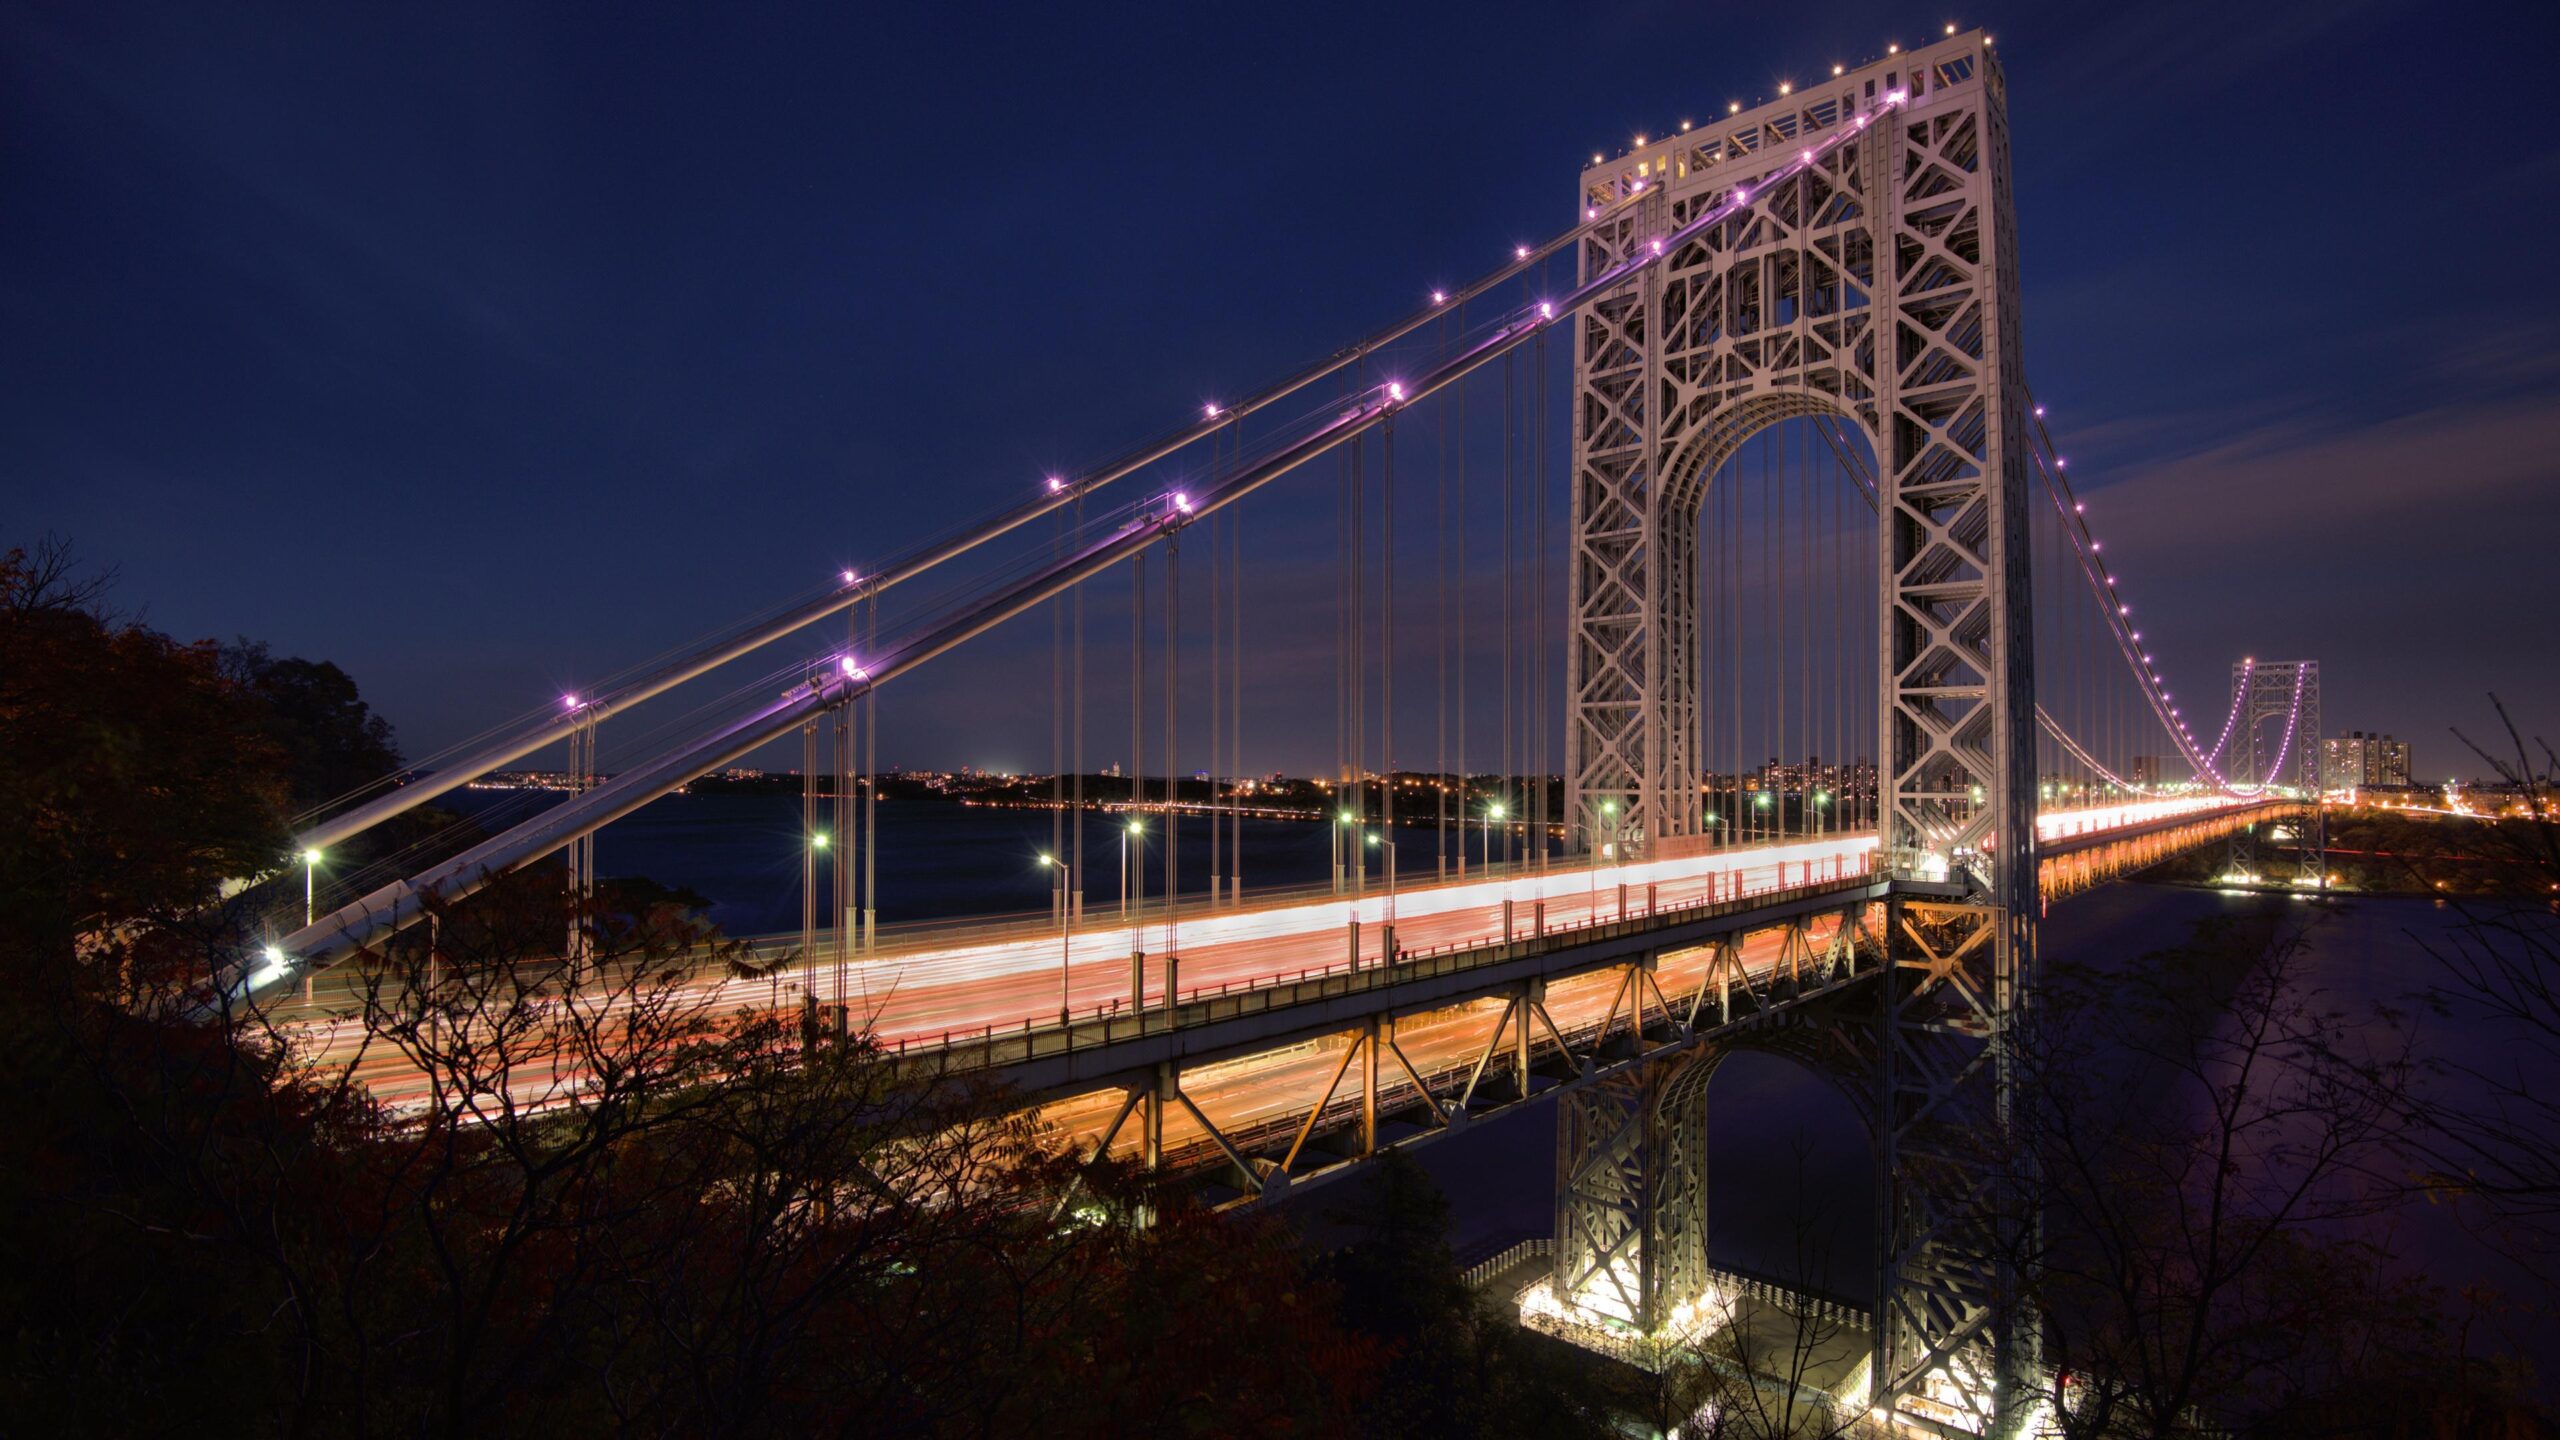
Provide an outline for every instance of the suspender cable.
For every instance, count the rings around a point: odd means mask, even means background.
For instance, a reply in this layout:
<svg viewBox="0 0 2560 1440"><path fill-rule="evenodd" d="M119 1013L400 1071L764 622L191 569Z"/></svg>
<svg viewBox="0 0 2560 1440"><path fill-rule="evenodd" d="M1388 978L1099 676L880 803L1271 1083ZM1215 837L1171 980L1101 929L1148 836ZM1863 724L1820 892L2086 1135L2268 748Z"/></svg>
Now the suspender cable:
<svg viewBox="0 0 2560 1440"><path fill-rule="evenodd" d="M1547 534L1547 336L1542 332L1532 343L1533 388L1531 490L1533 518L1532 593L1528 630L1531 644L1534 704L1531 714L1532 743L1531 770L1535 787L1536 854L1539 867L1544 870L1550 861L1550 831L1553 821L1546 764L1551 753L1549 665L1546 623L1549 614L1547 596L1548 553Z"/></svg>
<svg viewBox="0 0 2560 1440"><path fill-rule="evenodd" d="M1365 848L1360 842L1369 822L1367 723L1365 696L1368 669L1366 595L1366 439L1355 442L1351 451L1350 563L1350 726L1352 809L1355 819L1354 833L1345 841L1355 894L1364 892L1367 878Z"/></svg>
<svg viewBox="0 0 2560 1440"><path fill-rule="evenodd" d="M1457 707L1455 760L1459 822L1455 870L1462 879L1466 872L1465 826L1471 813L1467 721L1470 705L1467 681L1469 593L1466 438L1466 394L1469 382L1462 378L1454 388L1453 402L1456 448L1453 459L1456 476L1456 524L1454 528L1456 604L1454 636ZM1457 322L1459 335L1465 334L1464 304L1460 304Z"/></svg>
<svg viewBox="0 0 2560 1440"><path fill-rule="evenodd" d="M1448 438L1449 408L1443 405L1436 411L1434 564L1435 594L1435 661L1437 704L1435 733L1434 786L1436 794L1435 833L1435 879L1446 879L1448 872L1449 751L1448 746L1449 623Z"/></svg>
<svg viewBox="0 0 2560 1440"><path fill-rule="evenodd" d="M1145 639L1147 558L1143 551L1132 559L1132 578L1129 712L1131 731L1127 824L1139 827L1145 801L1143 784L1146 647ZM1145 911L1143 847L1133 844L1127 849L1129 875L1125 877L1133 930L1142 925Z"/></svg>
<svg viewBox="0 0 2560 1440"><path fill-rule="evenodd" d="M1783 614L1783 603L1776 593L1775 541L1772 448L1769 436L1764 433L1755 440L1760 453L1762 509L1758 525L1762 538L1762 575L1758 588L1763 594L1762 617L1769 627L1769 651L1755 671L1755 679L1766 668L1770 676L1763 689L1761 744L1755 747L1755 755L1767 756L1777 748L1774 740L1781 717L1782 672L1770 668L1777 651L1776 616ZM1769 759L1761 759L1754 804L1759 839L1769 838L1771 816L1777 802L1771 792L1774 782Z"/></svg>
<svg viewBox="0 0 2560 1440"><path fill-rule="evenodd" d="M1833 771L1831 779L1831 829L1838 832L1844 825L1842 814L1848 788L1846 658L1849 628L1845 583L1845 531L1850 519L1835 458L1826 481L1833 503L1832 551L1833 643L1832 709L1833 713Z"/></svg>
<svg viewBox="0 0 2560 1440"><path fill-rule="evenodd" d="M1355 842L1346 830L1352 810L1352 570L1360 562L1352 548L1352 455L1358 446L1344 446L1335 462L1342 486L1334 500L1334 811L1325 821L1334 829L1334 891L1337 895L1352 876L1343 849ZM1340 387L1346 401L1352 393L1352 381L1346 373Z"/></svg>
<svg viewBox="0 0 2560 1440"><path fill-rule="evenodd" d="M1165 800L1163 825L1165 938L1163 952L1169 965L1177 954L1179 890L1178 804L1181 792L1177 759L1177 685L1179 646L1178 535L1168 535L1164 548L1163 725Z"/></svg>
<svg viewBox="0 0 2560 1440"><path fill-rule="evenodd" d="M1380 724L1381 820L1381 859L1387 866L1389 905L1394 898L1394 863L1390 848L1395 844L1397 771L1393 746L1395 639L1395 419L1391 415L1380 430L1381 462L1381 606L1379 675L1381 696Z"/></svg>
<svg viewBox="0 0 2560 1440"><path fill-rule="evenodd" d="M1205 570L1208 591L1208 752L1209 908L1213 911L1221 906L1225 883L1222 865L1224 845L1223 794L1227 772L1224 763L1224 581L1222 569L1225 518L1213 515L1208 522L1208 555ZM1213 473L1221 480L1224 474L1213 464Z"/></svg>
<svg viewBox="0 0 2560 1440"><path fill-rule="evenodd" d="M1514 664L1517 645L1516 591L1517 551L1515 437L1516 403L1516 355L1505 354L1503 369L1503 539L1502 562L1503 591L1502 670L1502 783L1507 818L1520 810L1512 787L1519 772L1515 742L1514 716L1517 694ZM1506 864L1515 859L1514 828L1507 822L1503 828L1503 854Z"/></svg>
<svg viewBox="0 0 2560 1440"><path fill-rule="evenodd" d="M1086 817L1084 726L1085 722L1084 672L1085 590L1077 585L1068 595L1071 650L1069 673L1070 707L1071 813L1070 862L1080 897L1091 888L1084 860ZM1072 529L1080 538L1083 530L1083 498L1079 496L1072 510Z"/></svg>
<svg viewBox="0 0 2560 1440"><path fill-rule="evenodd" d="M1051 678L1052 758L1050 796L1052 836L1047 854L1065 857L1065 731L1066 727L1065 680L1066 657L1065 628L1069 596L1054 597L1050 605L1052 651ZM1072 857L1061 872L1052 914L1062 925L1072 920L1073 902L1069 893L1073 870ZM1066 512L1059 512L1059 552L1064 553Z"/></svg>
<svg viewBox="0 0 2560 1440"><path fill-rule="evenodd" d="M877 863L878 727L876 690L866 690L863 699L864 787L864 838L862 850L863 925L862 946L866 952L873 946L876 935L877 911ZM865 649L876 655L879 647L877 597L867 603Z"/></svg>
<svg viewBox="0 0 2560 1440"><path fill-rule="evenodd" d="M1231 601L1228 614L1231 630L1229 691L1230 761L1240 777L1245 769L1242 758L1243 679L1245 659L1242 622L1244 595L1243 578L1242 513L1240 505L1231 512L1228 536L1230 547L1229 587ZM1230 846L1231 903L1241 905L1244 806L1240 794L1231 795ZM1241 461L1242 441L1240 424L1236 432L1237 453Z"/></svg>
<svg viewBox="0 0 2560 1440"><path fill-rule="evenodd" d="M1812 836L1812 778L1812 752L1820 743L1820 718L1812 710L1812 656L1818 656L1815 646L1815 609L1812 561L1812 539L1815 532L1815 512L1812 508L1812 425L1795 425L1795 494L1798 509L1805 513L1805 564L1800 572L1800 583L1805 590L1805 647L1796 654L1797 678L1806 707L1800 724L1802 739L1795 750L1805 768L1797 781L1797 803L1802 809L1802 833Z"/></svg>
<svg viewBox="0 0 2560 1440"><path fill-rule="evenodd" d="M1722 528L1727 555L1726 575L1729 588L1724 607L1727 642L1730 762L1729 783L1732 790L1726 808L1728 844L1744 841L1749 817L1742 792L1744 693L1742 682L1743 627L1742 604L1742 551L1743 479L1740 453L1726 461L1721 471L1730 511Z"/></svg>

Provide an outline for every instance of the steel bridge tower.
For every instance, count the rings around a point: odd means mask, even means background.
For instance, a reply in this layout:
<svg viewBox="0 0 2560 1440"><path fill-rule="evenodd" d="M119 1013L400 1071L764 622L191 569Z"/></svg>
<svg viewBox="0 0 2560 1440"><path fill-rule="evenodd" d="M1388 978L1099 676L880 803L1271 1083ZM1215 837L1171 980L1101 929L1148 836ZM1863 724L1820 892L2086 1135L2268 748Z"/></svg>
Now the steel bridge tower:
<svg viewBox="0 0 2560 1440"><path fill-rule="evenodd" d="M1881 1225L1872 1395L1917 1419L1961 1390L1989 1427L2022 1414L2037 1345L2018 1281L2035 1248L2032 1155L2014 1069L2035 970L2034 696L2029 564L2029 443L2019 341L2019 279L2002 74L1986 36L1970 31L1894 56L1585 170L1577 203L1605 217L1580 248L1580 275L1593 276L1741 189L1760 202L1578 315L1572 443L1567 809L1586 828L1613 802L1627 845L1658 856L1701 845L1700 521L1708 485L1749 436L1791 418L1823 420L1864 438L1879 482L1881 864L1898 882L1886 923L1897 962L1865 1013L1836 1020L1870 1045ZM1559 1202L1558 1293L1611 1270L1640 1278L1633 1323L1654 1329L1684 1303L1705 1230L1701 1165L1703 1106L1689 1086L1661 1083L1659 1095L1568 1095L1560 1134L1614 1137L1615 1156L1565 1155L1570 1174L1615 1173L1614 1182ZM1859 132L1801 176L1762 183L1825 136Z"/></svg>
<svg viewBox="0 0 2560 1440"><path fill-rule="evenodd" d="M2294 786L2308 801L2294 829L2295 872L2291 881L2297 888L2326 889L2326 812L2320 798L2325 783L2320 764L2321 700L2317 660L2257 661L2251 656L2232 666L2231 730L2223 738L2225 780L2234 786ZM2231 836L2226 872L2265 879L2258 826L2252 825ZM2270 728L2282 726L2271 740Z"/></svg>

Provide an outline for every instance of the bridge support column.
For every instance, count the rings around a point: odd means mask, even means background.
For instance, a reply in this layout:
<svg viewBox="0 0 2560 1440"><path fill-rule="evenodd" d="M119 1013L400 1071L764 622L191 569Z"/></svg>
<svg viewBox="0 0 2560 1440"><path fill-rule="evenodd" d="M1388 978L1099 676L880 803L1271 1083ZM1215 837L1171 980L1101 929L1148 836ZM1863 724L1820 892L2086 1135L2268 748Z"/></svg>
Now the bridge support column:
<svg viewBox="0 0 2560 1440"><path fill-rule="evenodd" d="M1379 1054L1382 1042L1381 1023L1377 1016L1368 1018L1360 1043L1363 1078L1359 1154L1365 1157L1374 1153L1377 1147Z"/></svg>
<svg viewBox="0 0 2560 1440"><path fill-rule="evenodd" d="M1556 1264L1550 1282L1555 1298L1568 1307L1618 1320L1651 1337L1674 1328L1709 1296L1706 1238L1706 1073L1712 1064L1694 1056L1624 1069L1568 1091L1558 1102Z"/></svg>
<svg viewBox="0 0 2560 1440"><path fill-rule="evenodd" d="M1141 1163L1146 1173L1155 1174L1161 1170L1163 1155L1163 1123L1167 1102L1178 1089L1178 1073L1172 1065L1158 1065L1146 1090L1141 1143Z"/></svg>

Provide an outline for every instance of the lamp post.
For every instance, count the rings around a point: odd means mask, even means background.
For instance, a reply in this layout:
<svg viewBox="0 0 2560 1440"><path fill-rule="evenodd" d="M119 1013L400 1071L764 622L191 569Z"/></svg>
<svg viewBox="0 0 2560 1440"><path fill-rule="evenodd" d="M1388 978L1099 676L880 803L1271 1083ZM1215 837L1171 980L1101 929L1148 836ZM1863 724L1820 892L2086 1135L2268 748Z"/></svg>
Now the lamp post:
<svg viewBox="0 0 2560 1440"><path fill-rule="evenodd" d="M1503 818L1506 813L1505 805L1498 801L1487 804L1483 828L1483 853L1482 868L1490 872L1490 845L1491 831L1495 823Z"/></svg>
<svg viewBox="0 0 2560 1440"><path fill-rule="evenodd" d="M1068 917L1070 907L1066 899L1073 879L1070 864L1048 853L1043 853L1038 857L1043 868L1055 868L1060 874L1061 1000L1060 1020L1062 1028L1069 1023L1071 1011L1070 990L1071 932Z"/></svg>
<svg viewBox="0 0 2560 1440"><path fill-rule="evenodd" d="M1336 894L1343 893L1346 869L1345 848L1345 837L1357 818L1353 811L1346 809L1337 812L1337 823L1333 830L1333 874L1334 890Z"/></svg>
<svg viewBox="0 0 2560 1440"><path fill-rule="evenodd" d="M306 904L305 927L309 928L314 922L315 912L315 882L316 866L323 857L323 852L316 848L303 850L302 855L306 870Z"/></svg>
<svg viewBox="0 0 2560 1440"><path fill-rule="evenodd" d="M1380 833L1374 831L1366 833L1365 842L1367 847L1380 850L1383 856L1387 886L1387 915L1390 923L1393 919L1396 888L1396 858L1394 845L1383 843Z"/></svg>
<svg viewBox="0 0 2560 1440"><path fill-rule="evenodd" d="M1143 836L1143 821L1132 818L1123 829L1120 840L1121 903L1119 907L1124 924L1130 919L1132 894L1131 889L1133 874L1130 864L1130 849L1132 842Z"/></svg>

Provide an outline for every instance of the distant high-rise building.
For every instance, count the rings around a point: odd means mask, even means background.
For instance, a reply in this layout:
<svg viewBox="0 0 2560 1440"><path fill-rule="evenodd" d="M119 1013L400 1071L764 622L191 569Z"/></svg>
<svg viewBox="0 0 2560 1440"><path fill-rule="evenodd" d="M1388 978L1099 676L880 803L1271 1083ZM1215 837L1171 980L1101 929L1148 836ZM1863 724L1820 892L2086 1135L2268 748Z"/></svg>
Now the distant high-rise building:
<svg viewBox="0 0 2560 1440"><path fill-rule="evenodd" d="M2136 786L2149 786L2163 783L2166 779L2167 758L2159 755L2136 755L2131 758L2128 780Z"/></svg>
<svg viewBox="0 0 2560 1440"><path fill-rule="evenodd" d="M2412 746L2387 735L2368 735L2360 730L2322 741L2321 768L2323 788L2340 789L2409 785L2412 766Z"/></svg>
<svg viewBox="0 0 2560 1440"><path fill-rule="evenodd" d="M2407 742L2398 741L2386 735L2378 742L2381 750L2379 785L2408 787L2412 782L2412 746Z"/></svg>

